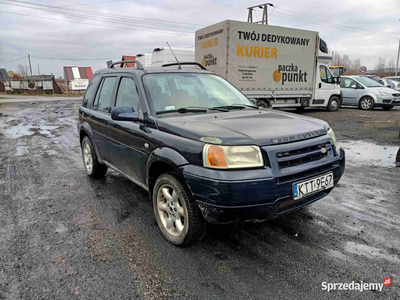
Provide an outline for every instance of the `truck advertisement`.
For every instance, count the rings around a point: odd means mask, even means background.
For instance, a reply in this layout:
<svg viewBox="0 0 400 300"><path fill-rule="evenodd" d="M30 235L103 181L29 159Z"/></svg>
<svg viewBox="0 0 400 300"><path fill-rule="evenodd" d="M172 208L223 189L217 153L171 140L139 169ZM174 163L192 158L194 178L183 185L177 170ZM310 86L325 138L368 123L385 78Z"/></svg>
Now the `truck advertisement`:
<svg viewBox="0 0 400 300"><path fill-rule="evenodd" d="M244 91L255 90L308 90L313 89L315 84L316 44L319 36L317 32L272 26L268 26L237 21L227 20L200 30L196 31L195 52L195 59L209 70L222 76L238 88Z"/></svg>

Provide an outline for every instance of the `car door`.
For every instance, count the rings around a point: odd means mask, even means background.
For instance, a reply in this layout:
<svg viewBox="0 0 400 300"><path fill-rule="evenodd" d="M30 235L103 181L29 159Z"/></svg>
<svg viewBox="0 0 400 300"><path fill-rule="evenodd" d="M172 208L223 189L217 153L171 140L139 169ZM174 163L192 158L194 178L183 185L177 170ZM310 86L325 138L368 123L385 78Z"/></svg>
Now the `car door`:
<svg viewBox="0 0 400 300"><path fill-rule="evenodd" d="M115 94L115 85L117 78L116 76L109 76L105 75L102 79L101 83L97 92L91 113L90 119L90 125L92 129L95 142L100 156L102 160L109 161L108 144L108 124L111 119L110 112L112 96Z"/></svg>
<svg viewBox="0 0 400 300"><path fill-rule="evenodd" d="M336 82L330 71L327 67L323 65L319 65L318 71L319 75L319 81L318 79L316 83L317 85L315 95L315 100L318 100L325 101L321 103L323 103L330 99L333 90L337 88L336 83Z"/></svg>
<svg viewBox="0 0 400 300"><path fill-rule="evenodd" d="M343 104L346 105L358 105L357 101L358 97L357 97L361 90L361 89L357 87L361 87L356 81L350 78L341 78L340 86L341 88L343 99Z"/></svg>
<svg viewBox="0 0 400 300"><path fill-rule="evenodd" d="M110 135L109 150L110 156L109 161L113 166L135 181L145 184L143 181L145 172L144 168L147 157L147 155L144 150L144 143L142 131L143 125L143 120L131 121L126 121L112 120L109 123L109 137ZM135 78L132 76L126 76L122 75L119 79L117 91L115 97L114 107L123 106L131 106L136 111L142 112L142 106L139 95Z"/></svg>

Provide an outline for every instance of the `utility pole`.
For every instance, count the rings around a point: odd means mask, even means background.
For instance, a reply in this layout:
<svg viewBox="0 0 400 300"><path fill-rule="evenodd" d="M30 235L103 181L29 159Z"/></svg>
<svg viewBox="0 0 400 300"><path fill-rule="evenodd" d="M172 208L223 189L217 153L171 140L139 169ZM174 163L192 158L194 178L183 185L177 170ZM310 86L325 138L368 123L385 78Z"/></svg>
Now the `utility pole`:
<svg viewBox="0 0 400 300"><path fill-rule="evenodd" d="M31 63L30 56L28 53L28 57L30 69L31 76L33 76Z"/></svg>
<svg viewBox="0 0 400 300"><path fill-rule="evenodd" d="M397 56L397 60L396 67L395 76L397 76L398 70L399 61L400 47L400 38L399 41L399 46Z"/></svg>
<svg viewBox="0 0 400 300"><path fill-rule="evenodd" d="M255 5L257 6L248 7L248 18L247 22L252 23L253 23L253 17L252 13L254 8L258 8L263 9L262 21L259 23L263 24L268 25L268 6L275 6L271 3L264 3L266 4Z"/></svg>

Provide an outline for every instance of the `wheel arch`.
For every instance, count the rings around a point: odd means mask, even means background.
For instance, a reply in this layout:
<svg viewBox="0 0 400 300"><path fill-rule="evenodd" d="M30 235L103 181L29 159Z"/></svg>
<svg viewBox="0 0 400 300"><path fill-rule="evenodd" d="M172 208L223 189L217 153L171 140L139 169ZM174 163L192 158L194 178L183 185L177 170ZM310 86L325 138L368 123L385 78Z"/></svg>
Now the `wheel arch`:
<svg viewBox="0 0 400 300"><path fill-rule="evenodd" d="M177 168L183 165L190 164L180 153L175 150L171 148L166 147L162 147L156 149L151 152L148 158L146 165L146 182L149 190L150 198L152 198L152 192L156 179L162 174L171 172L175 174L179 177L183 179L177 170Z"/></svg>
<svg viewBox="0 0 400 300"><path fill-rule="evenodd" d="M96 143L94 141L93 136L93 132L90 127L89 124L85 123L83 123L80 127L79 133L79 137L80 145L82 145L82 141L86 135L89 139L92 145L95 150L97 158L100 163L104 163L102 160L100 155L99 154Z"/></svg>

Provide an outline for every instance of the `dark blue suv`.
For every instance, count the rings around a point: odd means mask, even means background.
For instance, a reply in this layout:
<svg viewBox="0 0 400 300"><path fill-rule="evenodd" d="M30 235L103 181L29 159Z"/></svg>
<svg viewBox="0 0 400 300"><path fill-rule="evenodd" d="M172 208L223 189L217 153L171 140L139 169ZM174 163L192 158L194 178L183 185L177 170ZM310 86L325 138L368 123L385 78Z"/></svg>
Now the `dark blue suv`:
<svg viewBox="0 0 400 300"><path fill-rule="evenodd" d="M337 144L335 135L326 122L317 119L269 109L259 109L231 84L219 76L205 70L194 67L182 69L180 65L157 68L144 68L136 61L136 68L116 69L112 63L109 68L97 71L90 83L80 108L78 129L86 173L92 177L100 177L105 175L109 166L148 191L159 228L168 241L177 245L186 245L199 239L205 232L207 223L225 224L235 222L267 220L301 208L324 197L332 190L343 174L345 166L345 153Z"/></svg>

